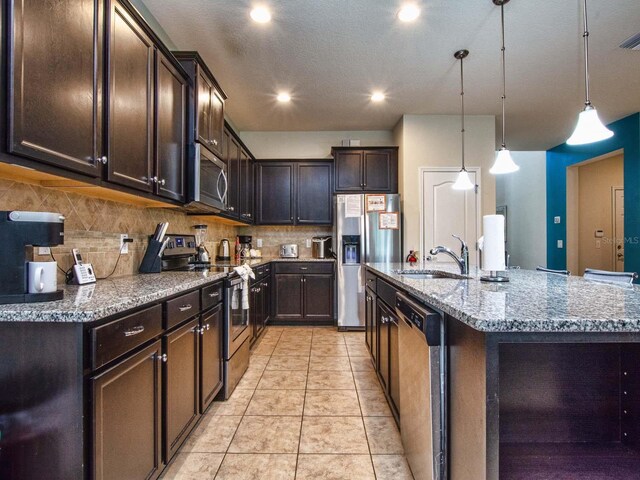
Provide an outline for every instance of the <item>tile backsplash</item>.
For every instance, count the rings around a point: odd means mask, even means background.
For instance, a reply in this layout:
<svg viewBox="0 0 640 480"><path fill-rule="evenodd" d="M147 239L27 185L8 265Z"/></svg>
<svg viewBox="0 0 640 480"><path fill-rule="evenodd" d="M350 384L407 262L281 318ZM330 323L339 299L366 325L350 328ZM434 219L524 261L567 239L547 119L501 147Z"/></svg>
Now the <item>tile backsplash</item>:
<svg viewBox="0 0 640 480"><path fill-rule="evenodd" d="M52 248L52 253L63 269L68 269L72 264L71 249L76 248L80 250L85 260L93 264L98 278L103 277L111 273L117 261L120 245L120 234L125 233L135 240L129 246L129 253L122 255L114 272L113 277L136 273L145 251L148 236L153 233L158 222L169 221L168 233L193 233L192 225L205 222L209 225L207 247L214 256L218 241L223 238L229 238L233 244L235 238L237 227L192 218L177 209L163 208L146 208L87 196L0 178L0 210L49 211L65 215L65 244ZM36 248L32 258L37 261L46 261L50 259L49 255L39 255ZM63 282L62 272L57 281Z"/></svg>
<svg viewBox="0 0 640 480"><path fill-rule="evenodd" d="M257 239L261 238L263 242L261 250L263 257L278 257L280 244L287 243L294 243L298 245L299 255L300 258L308 258L312 257L312 249L306 247L306 240L310 239L314 236L326 236L332 234L332 226L254 226L250 227L239 227L238 234L244 235L252 235L254 248L257 248Z"/></svg>

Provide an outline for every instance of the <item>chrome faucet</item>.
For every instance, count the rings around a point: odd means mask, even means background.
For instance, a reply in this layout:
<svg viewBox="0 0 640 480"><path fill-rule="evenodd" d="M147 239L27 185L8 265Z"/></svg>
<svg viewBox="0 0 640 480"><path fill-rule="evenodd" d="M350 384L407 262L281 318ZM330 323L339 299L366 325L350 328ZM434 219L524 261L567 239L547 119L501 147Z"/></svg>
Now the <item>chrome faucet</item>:
<svg viewBox="0 0 640 480"><path fill-rule="evenodd" d="M461 254L459 258L451 249L443 246L438 246L430 250L430 254L435 256L441 253L446 254L453 258L460 268L461 275L468 275L469 271L469 250L467 245L460 237L456 235L451 236L457 239L461 242Z"/></svg>

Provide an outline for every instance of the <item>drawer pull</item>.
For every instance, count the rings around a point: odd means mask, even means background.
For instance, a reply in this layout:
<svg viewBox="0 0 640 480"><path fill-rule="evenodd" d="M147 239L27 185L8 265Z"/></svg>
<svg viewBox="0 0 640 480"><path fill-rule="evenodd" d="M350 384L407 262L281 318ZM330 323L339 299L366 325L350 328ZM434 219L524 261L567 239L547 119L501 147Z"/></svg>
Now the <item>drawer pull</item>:
<svg viewBox="0 0 640 480"><path fill-rule="evenodd" d="M300 267L300 270L308 270L308 267Z"/></svg>
<svg viewBox="0 0 640 480"><path fill-rule="evenodd" d="M134 336L144 332L145 329L144 326L137 326L130 330L124 331L124 335L127 337Z"/></svg>
<svg viewBox="0 0 640 480"><path fill-rule="evenodd" d="M207 295L210 296L208 297L214 298L219 296L220 294L220 292L214 292Z"/></svg>
<svg viewBox="0 0 640 480"><path fill-rule="evenodd" d="M191 304L186 304L188 305L184 305L180 307L179 306L179 311L183 312L186 311L187 311L193 308Z"/></svg>

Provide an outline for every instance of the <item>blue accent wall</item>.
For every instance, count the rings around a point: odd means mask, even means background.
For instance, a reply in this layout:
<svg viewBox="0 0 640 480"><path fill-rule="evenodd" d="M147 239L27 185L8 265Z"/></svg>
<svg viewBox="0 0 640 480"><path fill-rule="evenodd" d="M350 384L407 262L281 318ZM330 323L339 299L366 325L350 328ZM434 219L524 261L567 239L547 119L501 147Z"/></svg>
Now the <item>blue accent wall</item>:
<svg viewBox="0 0 640 480"><path fill-rule="evenodd" d="M624 181L625 195L624 202L625 218L624 225L626 242L625 249L625 271L640 272L640 113L636 113L608 125L615 135L610 139L582 146L570 146L565 143L548 150L546 158L547 168L547 262L550 269L566 269L566 187L567 167L583 161L622 149L624 150ZM560 216L562 220L560 224L554 224L554 216ZM557 240L563 240L564 249L557 248Z"/></svg>

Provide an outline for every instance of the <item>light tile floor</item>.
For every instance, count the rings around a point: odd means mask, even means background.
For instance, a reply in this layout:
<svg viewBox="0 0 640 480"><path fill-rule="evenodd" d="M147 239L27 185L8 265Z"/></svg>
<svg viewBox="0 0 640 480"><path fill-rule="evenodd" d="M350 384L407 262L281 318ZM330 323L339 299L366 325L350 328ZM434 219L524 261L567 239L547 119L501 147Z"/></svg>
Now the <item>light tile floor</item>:
<svg viewBox="0 0 640 480"><path fill-rule="evenodd" d="M249 368L228 402L214 402L162 478L180 480L223 479L235 480L254 479L268 480L309 479L319 480L360 479L396 480L413 479L404 455L399 433L370 361L363 334L359 332L342 333L327 327L269 327L252 351Z"/></svg>

